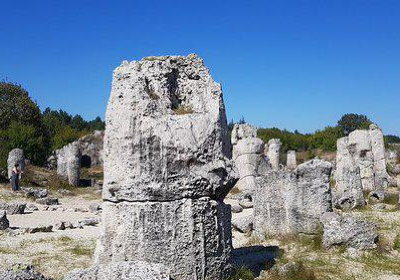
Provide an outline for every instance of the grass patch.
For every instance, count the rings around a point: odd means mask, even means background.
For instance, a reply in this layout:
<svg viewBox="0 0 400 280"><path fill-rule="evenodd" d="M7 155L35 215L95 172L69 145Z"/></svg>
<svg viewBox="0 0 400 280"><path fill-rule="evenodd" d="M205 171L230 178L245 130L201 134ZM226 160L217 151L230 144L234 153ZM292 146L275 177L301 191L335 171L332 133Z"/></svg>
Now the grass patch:
<svg viewBox="0 0 400 280"><path fill-rule="evenodd" d="M270 273L270 277L266 278L268 279L275 280L317 280L315 273L313 269L305 266L302 262L298 262L291 265L290 265L282 271L274 270L273 269Z"/></svg>
<svg viewBox="0 0 400 280"><path fill-rule="evenodd" d="M385 195L383 202L384 203L393 205L398 206L399 200L399 194L397 193L389 193Z"/></svg>
<svg viewBox="0 0 400 280"><path fill-rule="evenodd" d="M254 280L254 276L252 272L248 268L244 267L242 267L240 268L235 270L232 274L228 279L229 280Z"/></svg>
<svg viewBox="0 0 400 280"><path fill-rule="evenodd" d="M92 256L94 252L94 246L81 246L77 245L73 247L66 250L68 251L74 255L77 256Z"/></svg>
<svg viewBox="0 0 400 280"><path fill-rule="evenodd" d="M192 108L189 106L183 106L181 105L177 107L174 111L177 115L193 114L192 113L194 112Z"/></svg>

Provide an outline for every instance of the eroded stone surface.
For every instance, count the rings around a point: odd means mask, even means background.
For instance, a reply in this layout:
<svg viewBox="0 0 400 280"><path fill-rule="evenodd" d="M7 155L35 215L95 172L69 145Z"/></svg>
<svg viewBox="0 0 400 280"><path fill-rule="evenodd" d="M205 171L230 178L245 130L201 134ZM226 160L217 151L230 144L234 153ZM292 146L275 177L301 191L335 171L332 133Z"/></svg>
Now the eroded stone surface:
<svg viewBox="0 0 400 280"><path fill-rule="evenodd" d="M286 164L287 168L291 169L295 169L297 166L296 151L292 150L288 150L290 151L287 151L287 162Z"/></svg>
<svg viewBox="0 0 400 280"><path fill-rule="evenodd" d="M280 139L270 139L268 143L268 150L267 155L269 159L269 161L272 167L272 169L276 171L279 170L280 156L281 143Z"/></svg>
<svg viewBox="0 0 400 280"><path fill-rule="evenodd" d="M66 276L63 280L109 280L113 279L124 280L170 280L168 268L160 264L151 263L142 261L138 261L132 262L127 261L125 262L121 262L102 265L83 270L77 270L73 271Z"/></svg>
<svg viewBox="0 0 400 280"><path fill-rule="evenodd" d="M323 245L327 247L344 245L345 246L361 250L375 249L377 247L378 237L376 226L369 222L360 220L350 215L342 216L336 213L332 212L330 213L325 213L321 219L324 228L323 241Z"/></svg>
<svg viewBox="0 0 400 280"><path fill-rule="evenodd" d="M75 186L79 186L80 179L81 159L81 154L78 142L74 142L56 151L57 159L57 174L65 178L69 181L69 184Z"/></svg>
<svg viewBox="0 0 400 280"><path fill-rule="evenodd" d="M313 233L318 233L320 227L320 218L323 213L332 211L332 201L331 190L329 184L329 179L332 167L330 163L325 161L315 159L300 165L292 172L284 170L270 172L266 175L258 178L257 183L256 195L254 197L255 230L257 235L272 234Z"/></svg>
<svg viewBox="0 0 400 280"><path fill-rule="evenodd" d="M165 202L125 202L115 203L107 202L103 203L103 214L101 228L101 235L95 254L96 263L105 264L112 262L143 260L143 261L161 263L170 268L172 276L176 279L223 279L229 273L230 267L229 263L231 251L231 216L230 207L222 203L207 198L199 199L182 199Z"/></svg>
<svg viewBox="0 0 400 280"><path fill-rule="evenodd" d="M335 177L337 184L338 196L350 198L355 202L352 208L359 206L364 206L364 201L362 198L362 191L376 191L385 192L390 182L394 182L390 177L386 169L386 164L384 140L382 131L375 124L371 124L368 130L356 130L350 133L348 137L338 139L337 144L337 170Z"/></svg>

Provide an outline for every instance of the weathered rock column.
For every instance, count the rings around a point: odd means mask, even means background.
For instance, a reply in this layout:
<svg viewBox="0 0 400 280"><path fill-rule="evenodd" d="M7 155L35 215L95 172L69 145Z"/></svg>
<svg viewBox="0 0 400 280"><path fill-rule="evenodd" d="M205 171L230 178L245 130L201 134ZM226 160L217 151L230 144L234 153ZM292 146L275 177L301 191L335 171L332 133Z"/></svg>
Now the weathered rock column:
<svg viewBox="0 0 400 280"><path fill-rule="evenodd" d="M387 171L385 152L384 137L381 129L375 124L371 124L369 128L369 132L373 156L374 165L373 168L375 176L374 175L375 190L386 190L389 183L389 175Z"/></svg>
<svg viewBox="0 0 400 280"><path fill-rule="evenodd" d="M279 165L280 155L281 143L280 139L270 139L268 143L268 150L267 155L268 157L273 170L277 171L278 169L279 171Z"/></svg>
<svg viewBox="0 0 400 280"><path fill-rule="evenodd" d="M22 149L17 149L10 150L7 162L8 170L8 178L11 178L12 174L12 169L14 168L15 164L19 164L20 166L21 171L24 171L25 167L25 162L24 153Z"/></svg>
<svg viewBox="0 0 400 280"><path fill-rule="evenodd" d="M231 237L231 208L223 203L223 199L237 181L237 176L231 160L231 151L221 86L213 81L202 60L193 55L186 56L150 57L139 61L125 62L114 71L111 97L107 108L104 144L104 166L103 211L100 237L95 255L95 262L99 267L121 262L138 261L161 264L169 268L172 278L176 280L224 279L230 273Z"/></svg>
<svg viewBox="0 0 400 280"><path fill-rule="evenodd" d="M296 151L292 150L288 150L290 151L287 151L287 162L286 164L287 168L291 169L295 169L297 166Z"/></svg>
<svg viewBox="0 0 400 280"><path fill-rule="evenodd" d="M57 163L57 174L63 177L68 180L70 185L75 186L79 186L80 181L81 159L81 154L79 144L78 142L74 142L56 151Z"/></svg>
<svg viewBox="0 0 400 280"><path fill-rule="evenodd" d="M360 169L355 162L353 158L349 149L349 137L345 137L338 139L337 144L336 173L335 171L336 189L337 201L335 201L337 207L344 209L352 209L364 206L365 202L363 195L363 191L362 180L360 173Z"/></svg>
<svg viewBox="0 0 400 280"><path fill-rule="evenodd" d="M261 139L257 138L257 130L254 126L247 124L236 124L233 129L231 139L233 146L233 157L236 166L239 172L240 178L235 187L241 191L241 195L252 195L255 188L256 182L255 180L258 175L265 174L271 168L267 160L263 154L265 148L265 144Z"/></svg>

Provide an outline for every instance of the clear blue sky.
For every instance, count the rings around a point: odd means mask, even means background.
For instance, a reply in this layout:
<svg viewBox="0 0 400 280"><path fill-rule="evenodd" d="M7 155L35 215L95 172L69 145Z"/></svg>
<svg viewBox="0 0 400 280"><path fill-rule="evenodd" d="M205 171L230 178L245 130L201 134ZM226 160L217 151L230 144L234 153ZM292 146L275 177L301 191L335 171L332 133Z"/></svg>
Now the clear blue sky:
<svg viewBox="0 0 400 280"><path fill-rule="evenodd" d="M237 120L243 115L248 122L265 127L276 127L309 132L334 124L342 114L349 112L366 114L383 128L386 134L400 134L400 0L369 0L217 1L101 1L97 0L39 1L0 0L0 78L23 84L43 109L48 106L55 109L61 108L73 114L80 114L87 120L99 115L103 118L109 94L112 70L124 60L138 60L145 56L196 53L203 57L215 80L223 84L228 117Z"/></svg>

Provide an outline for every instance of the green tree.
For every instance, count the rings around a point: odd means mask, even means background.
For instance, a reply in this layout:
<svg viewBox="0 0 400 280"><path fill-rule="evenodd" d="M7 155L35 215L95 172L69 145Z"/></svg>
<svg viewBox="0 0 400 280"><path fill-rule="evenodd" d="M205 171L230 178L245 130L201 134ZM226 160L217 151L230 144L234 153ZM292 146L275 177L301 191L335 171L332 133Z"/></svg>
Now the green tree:
<svg viewBox="0 0 400 280"><path fill-rule="evenodd" d="M42 129L42 118L40 110L36 103L33 102L29 96L28 92L19 85L12 83L4 82L0 82L0 130L6 130L11 123L11 122L15 122L28 125L32 125L38 129Z"/></svg>
<svg viewBox="0 0 400 280"><path fill-rule="evenodd" d="M340 127L346 135L347 135L353 131L359 129L368 129L370 124L372 123L368 118L368 117L364 115L354 114L344 114L338 122L338 127Z"/></svg>
<svg viewBox="0 0 400 280"><path fill-rule="evenodd" d="M318 129L310 139L310 148L314 148L321 149L325 151L335 151L337 147L337 140L342 137L345 136L342 128L340 127L334 127L328 126L323 130L319 131Z"/></svg>
<svg viewBox="0 0 400 280"><path fill-rule="evenodd" d="M1 145L0 150L6 151L6 153L2 155L1 161L1 165L5 168L8 152L15 148L19 148L24 150L24 154L26 158L30 160L35 164L42 164L46 160L48 153L48 147L45 143L43 135L32 125L27 125L15 122L12 122L7 129L0 132Z"/></svg>
<svg viewBox="0 0 400 280"><path fill-rule="evenodd" d="M75 130L69 126L66 126L56 133L52 140L52 149L54 150L59 149L66 145L75 141L79 139L84 133L83 134Z"/></svg>

